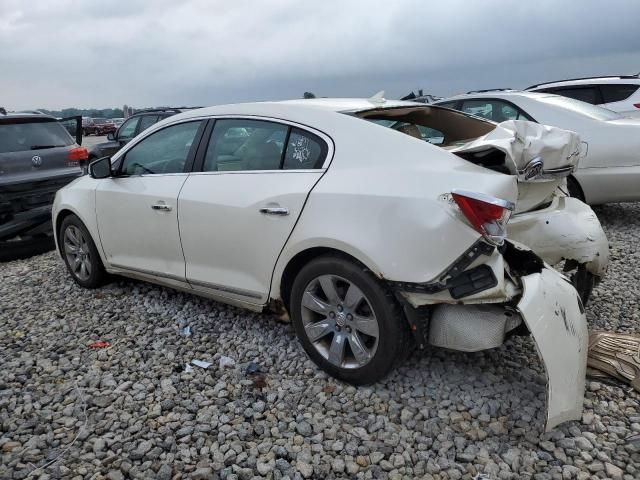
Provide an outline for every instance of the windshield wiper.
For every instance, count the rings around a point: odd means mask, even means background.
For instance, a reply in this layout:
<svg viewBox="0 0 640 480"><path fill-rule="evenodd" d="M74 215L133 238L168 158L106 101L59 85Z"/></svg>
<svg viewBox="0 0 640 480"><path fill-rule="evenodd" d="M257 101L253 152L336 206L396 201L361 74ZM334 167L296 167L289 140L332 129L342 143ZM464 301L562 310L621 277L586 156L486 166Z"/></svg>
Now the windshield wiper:
<svg viewBox="0 0 640 480"><path fill-rule="evenodd" d="M34 145L29 148L32 150L47 149L52 148L63 147L66 145Z"/></svg>

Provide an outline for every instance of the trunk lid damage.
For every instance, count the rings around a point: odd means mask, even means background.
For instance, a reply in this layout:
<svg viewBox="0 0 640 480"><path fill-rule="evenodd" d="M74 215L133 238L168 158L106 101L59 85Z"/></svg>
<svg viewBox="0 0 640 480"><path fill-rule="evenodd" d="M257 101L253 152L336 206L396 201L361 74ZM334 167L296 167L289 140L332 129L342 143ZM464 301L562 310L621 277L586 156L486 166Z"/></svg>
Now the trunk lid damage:
<svg viewBox="0 0 640 480"><path fill-rule="evenodd" d="M566 177L574 171L586 148L581 148L582 143L578 135L574 132L522 120L510 120L497 124L482 118L441 107L420 105L413 107L381 107L353 113L358 117L373 122L438 146L470 162L488 169L515 176L518 180L518 199L515 213L529 211L550 201L557 188L564 185Z"/></svg>
<svg viewBox="0 0 640 480"><path fill-rule="evenodd" d="M581 142L577 133L528 121L510 120L498 124L491 132L468 142L450 146L447 150L465 159L477 164L496 169L503 168L503 172L518 176L519 189L516 213L528 211L549 201L555 190L564 184L565 178L575 170L582 155Z"/></svg>

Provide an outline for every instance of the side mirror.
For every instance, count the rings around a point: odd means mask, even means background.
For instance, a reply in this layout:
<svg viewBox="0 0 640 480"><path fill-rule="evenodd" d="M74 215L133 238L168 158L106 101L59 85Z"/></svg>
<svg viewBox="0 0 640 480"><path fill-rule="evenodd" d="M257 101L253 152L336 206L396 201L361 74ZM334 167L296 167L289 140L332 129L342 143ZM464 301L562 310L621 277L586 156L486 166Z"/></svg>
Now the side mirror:
<svg viewBox="0 0 640 480"><path fill-rule="evenodd" d="M115 134L113 132L109 132L107 135L107 140L113 141L114 139L115 141Z"/></svg>
<svg viewBox="0 0 640 480"><path fill-rule="evenodd" d="M89 168L89 174L92 178L96 179L100 179L107 178L112 176L111 163L110 157L103 157L90 163Z"/></svg>

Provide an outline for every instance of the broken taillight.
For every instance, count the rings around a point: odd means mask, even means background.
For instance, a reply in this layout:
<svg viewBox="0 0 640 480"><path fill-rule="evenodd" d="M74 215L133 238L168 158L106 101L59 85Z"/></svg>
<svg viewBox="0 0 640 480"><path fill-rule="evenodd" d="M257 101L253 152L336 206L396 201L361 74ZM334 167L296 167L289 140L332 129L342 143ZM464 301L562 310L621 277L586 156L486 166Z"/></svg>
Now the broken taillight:
<svg viewBox="0 0 640 480"><path fill-rule="evenodd" d="M514 204L511 202L480 193L454 189L451 194L457 205L472 227L484 236L486 240L495 245L501 245L506 237L506 227L514 208Z"/></svg>
<svg viewBox="0 0 640 480"><path fill-rule="evenodd" d="M88 152L86 148L82 147L75 147L68 151L67 156L70 164L82 164L88 160Z"/></svg>

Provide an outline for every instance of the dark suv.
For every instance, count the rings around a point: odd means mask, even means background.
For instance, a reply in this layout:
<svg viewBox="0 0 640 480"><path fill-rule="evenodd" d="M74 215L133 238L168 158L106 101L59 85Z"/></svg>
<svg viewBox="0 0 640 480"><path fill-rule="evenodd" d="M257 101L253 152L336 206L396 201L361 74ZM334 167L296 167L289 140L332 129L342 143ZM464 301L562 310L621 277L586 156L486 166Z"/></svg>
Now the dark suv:
<svg viewBox="0 0 640 480"><path fill-rule="evenodd" d="M54 248L51 221L51 207L57 190L81 175L88 156L86 149L80 146L82 139L82 120L79 116L60 120L42 113L7 113L0 108L0 262Z"/></svg>
<svg viewBox="0 0 640 480"><path fill-rule="evenodd" d="M150 109L137 112L125 120L120 126L115 133L109 133L107 136L108 141L101 143L95 145L89 149L89 162L101 157L112 156L138 134L158 122L164 119L189 109L190 108L163 108L159 109Z"/></svg>

